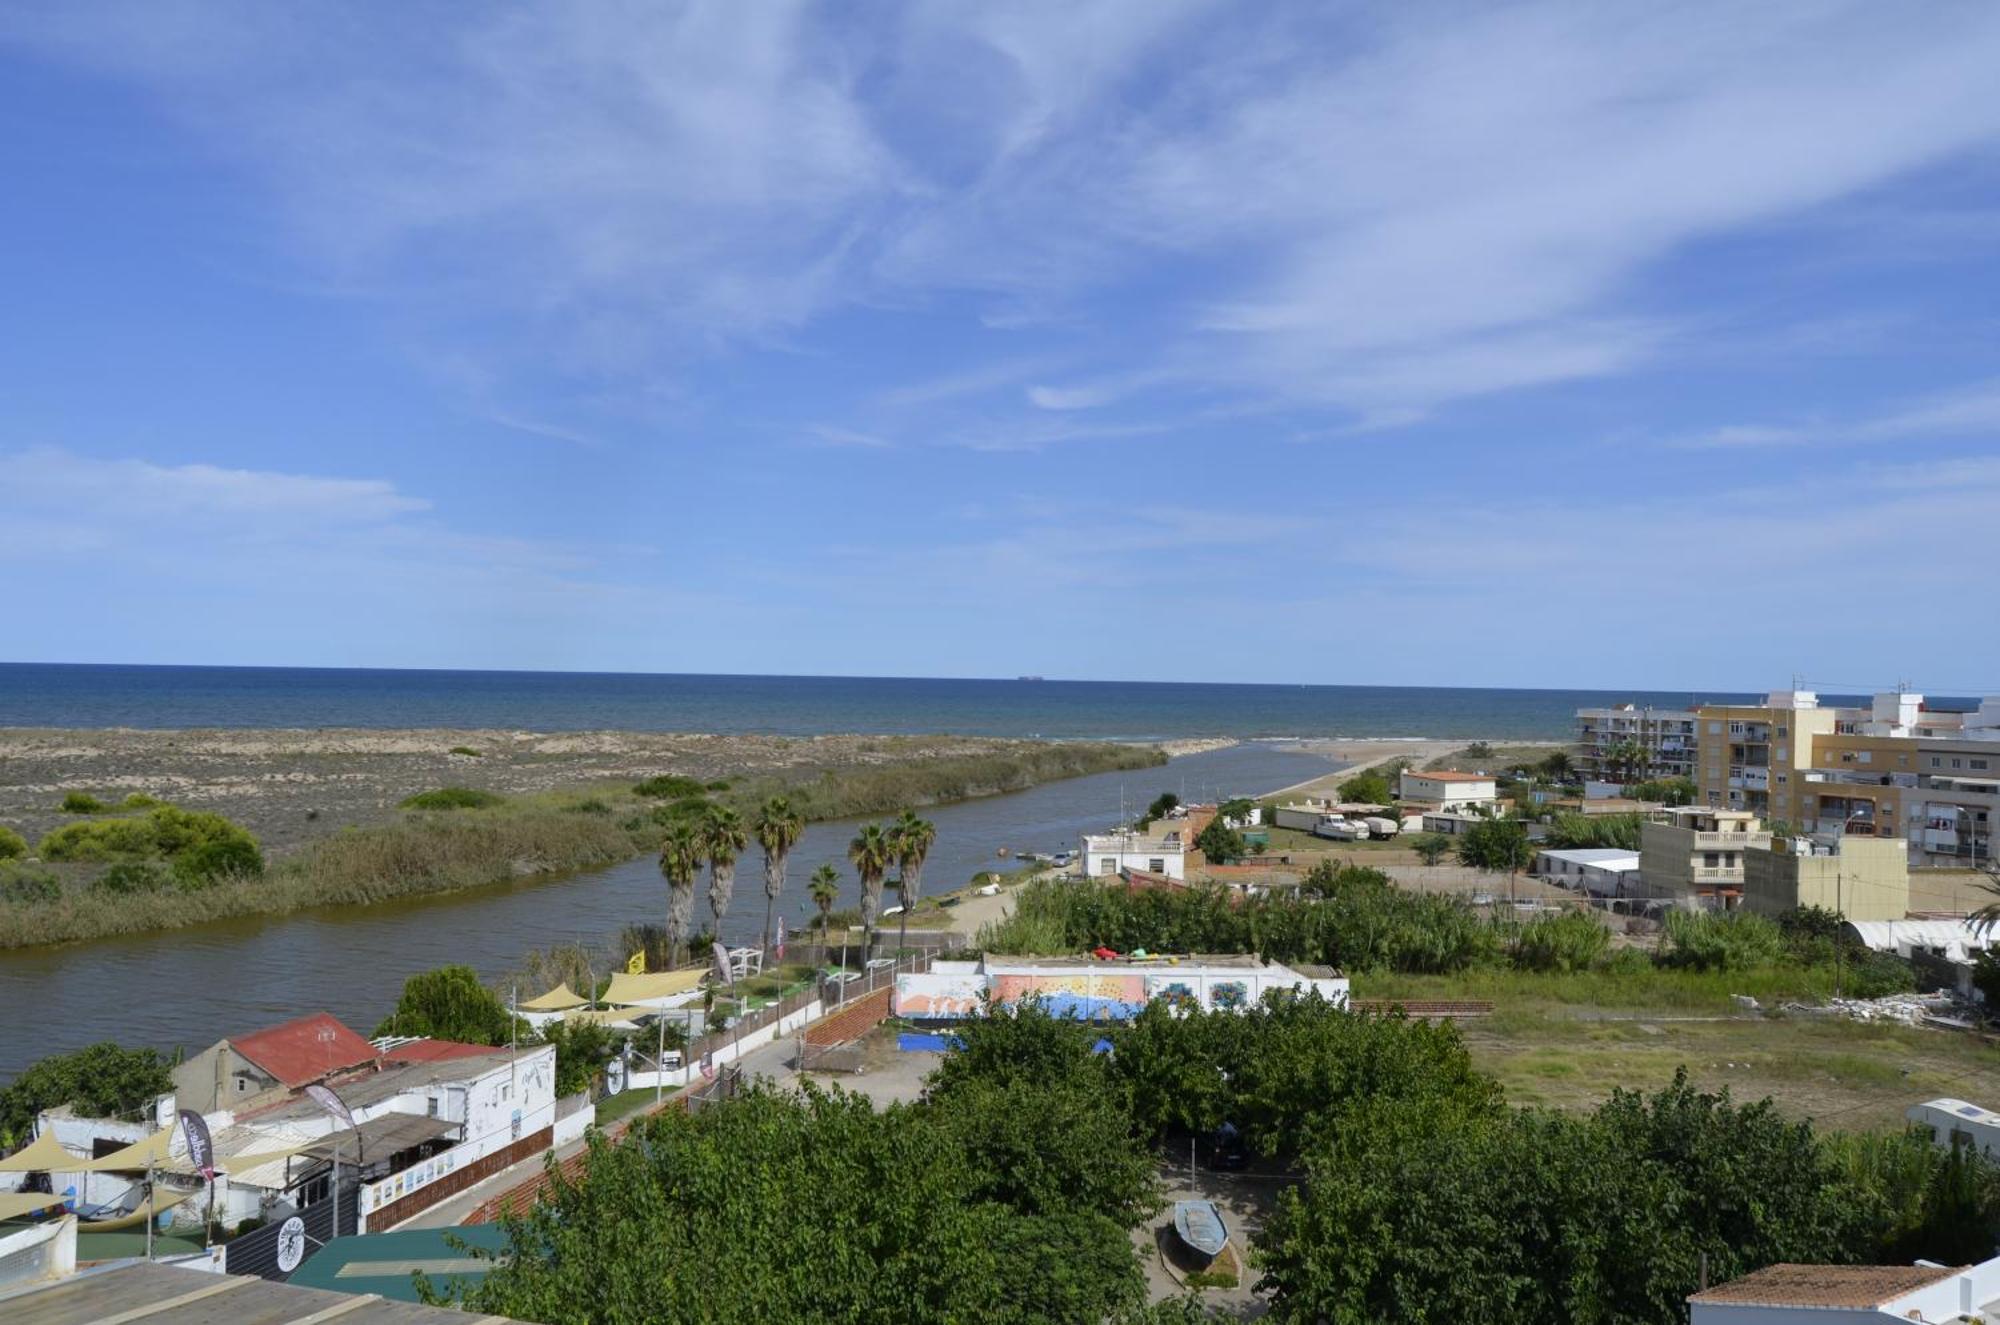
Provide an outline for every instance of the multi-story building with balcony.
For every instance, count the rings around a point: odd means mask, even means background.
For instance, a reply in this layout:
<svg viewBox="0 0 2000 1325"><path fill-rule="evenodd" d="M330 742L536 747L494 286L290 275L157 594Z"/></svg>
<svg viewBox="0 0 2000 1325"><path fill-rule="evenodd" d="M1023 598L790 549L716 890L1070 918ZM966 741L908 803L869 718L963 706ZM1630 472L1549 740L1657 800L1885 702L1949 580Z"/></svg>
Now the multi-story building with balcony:
<svg viewBox="0 0 2000 1325"><path fill-rule="evenodd" d="M1820 707L1813 691L1773 691L1762 706L1702 706L1697 711L1697 755L1695 779L1701 801L1711 807L1744 811L1788 825L1796 822L1803 771L1809 768L1815 741L1833 733L1843 710Z"/></svg>
<svg viewBox="0 0 2000 1325"><path fill-rule="evenodd" d="M1699 711L1697 780L1702 800L1712 807L1749 810L1795 832L1827 841L1850 835L1907 839L1912 865L1945 865L1996 860L1995 828L2000 828L2000 699L1988 698L1972 713L1927 710L1921 695L1904 692L1877 694L1866 708L1820 708L1811 692L1778 692L1759 708L1708 706Z"/></svg>
<svg viewBox="0 0 2000 1325"><path fill-rule="evenodd" d="M1575 766L1583 781L1621 784L1650 779L1695 776L1697 714L1693 711L1624 704L1605 708L1584 708L1576 711L1578 737Z"/></svg>
<svg viewBox="0 0 2000 1325"><path fill-rule="evenodd" d="M1747 811L1698 806L1661 810L1641 826L1640 880L1647 897L1733 906L1742 894L1748 850L1769 847L1772 837L1756 815Z"/></svg>

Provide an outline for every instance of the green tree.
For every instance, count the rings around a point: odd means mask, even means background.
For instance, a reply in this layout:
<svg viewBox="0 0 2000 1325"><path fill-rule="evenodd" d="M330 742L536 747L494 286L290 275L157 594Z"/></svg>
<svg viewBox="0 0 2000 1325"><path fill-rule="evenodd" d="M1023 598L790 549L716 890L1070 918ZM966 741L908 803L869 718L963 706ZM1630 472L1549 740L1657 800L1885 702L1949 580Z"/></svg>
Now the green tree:
<svg viewBox="0 0 2000 1325"><path fill-rule="evenodd" d="M899 914L899 955L906 946L909 915L921 895L921 880L923 865L936 840L935 824L920 818L912 811L905 810L888 830L892 853L898 866L898 887L901 910Z"/></svg>
<svg viewBox="0 0 2000 1325"><path fill-rule="evenodd" d="M1573 776L1574 768L1572 757L1566 750L1557 749L1545 756L1537 766L1540 773L1551 781L1559 783L1567 782Z"/></svg>
<svg viewBox="0 0 2000 1325"><path fill-rule="evenodd" d="M838 874L833 865L824 863L812 874L808 887L809 897L819 913L822 951L828 942L828 923L832 909L838 897ZM840 966L845 967L845 941Z"/></svg>
<svg viewBox="0 0 2000 1325"><path fill-rule="evenodd" d="M718 803L710 807L699 828L703 854L707 860L710 876L709 896L716 934L720 934L722 919L729 909L732 898L736 865L749 840L749 834L736 810Z"/></svg>
<svg viewBox="0 0 2000 1325"><path fill-rule="evenodd" d="M30 1141L34 1119L42 1111L67 1105L88 1117L129 1116L148 1107L156 1097L172 1090L171 1063L154 1049L126 1049L113 1042L102 1042L74 1052L40 1059L0 1090L0 1149L12 1150Z"/></svg>
<svg viewBox="0 0 2000 1325"><path fill-rule="evenodd" d="M1241 834L1227 826L1219 814L1196 836L1195 845L1209 861L1219 864L1225 864L1242 858L1247 852L1246 844Z"/></svg>
<svg viewBox="0 0 2000 1325"><path fill-rule="evenodd" d="M1177 794L1165 792L1155 798L1138 821L1138 827L1142 831L1155 821L1164 818L1180 805L1180 800Z"/></svg>
<svg viewBox="0 0 2000 1325"><path fill-rule="evenodd" d="M606 1027L594 1021L567 1022L556 1018L541 1027L540 1040L556 1048L555 1091L560 1096L569 1096L591 1089L607 1063L619 1052L623 1040ZM685 1046L685 1034L678 1026L668 1025L662 1032L668 1047Z"/></svg>
<svg viewBox="0 0 2000 1325"><path fill-rule="evenodd" d="M1344 802L1383 805L1392 804L1396 795L1387 778L1377 769L1366 770L1339 784L1339 795Z"/></svg>
<svg viewBox="0 0 2000 1325"><path fill-rule="evenodd" d="M393 1013L376 1027L375 1036L415 1036L497 1047L509 1043L516 1031L515 1020L502 1000L482 983L471 966L453 964L408 977Z"/></svg>
<svg viewBox="0 0 2000 1325"><path fill-rule="evenodd" d="M1545 845L1559 849L1582 848L1613 848L1636 852L1639 848L1642 830L1642 817L1635 813L1590 816L1578 813L1559 813L1552 820L1545 838Z"/></svg>
<svg viewBox="0 0 2000 1325"><path fill-rule="evenodd" d="M755 826L755 836L764 854L767 907L762 934L762 946L768 952L773 941L773 914L784 886L788 859L803 833L806 821L786 797L772 796L760 807Z"/></svg>
<svg viewBox="0 0 2000 1325"><path fill-rule="evenodd" d="M662 843L659 866L669 888L668 923L672 960L677 963L681 958L681 949L690 935L694 900L694 884L704 858L703 841L696 823L681 817L668 825Z"/></svg>
<svg viewBox="0 0 2000 1325"><path fill-rule="evenodd" d="M1512 874L1526 867L1533 858L1534 851L1524 824L1515 819L1502 818L1487 820L1473 825L1456 837L1455 848L1460 863L1472 868L1491 872L1506 871Z"/></svg>
<svg viewBox="0 0 2000 1325"><path fill-rule="evenodd" d="M865 951L869 956L873 954L877 921L879 917L884 877L895 856L893 845L879 824L871 823L861 826L848 848L848 859L857 871L861 885L861 904Z"/></svg>
<svg viewBox="0 0 2000 1325"><path fill-rule="evenodd" d="M1454 845L1450 836L1439 832L1422 832L1411 839L1410 845L1427 866L1435 866L1453 851Z"/></svg>

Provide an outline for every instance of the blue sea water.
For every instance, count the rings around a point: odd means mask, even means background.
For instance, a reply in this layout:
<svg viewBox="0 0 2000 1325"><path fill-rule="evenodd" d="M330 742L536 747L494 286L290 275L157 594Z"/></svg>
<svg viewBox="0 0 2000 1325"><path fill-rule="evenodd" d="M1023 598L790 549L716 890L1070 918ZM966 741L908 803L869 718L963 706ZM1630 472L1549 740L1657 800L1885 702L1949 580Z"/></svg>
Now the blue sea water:
<svg viewBox="0 0 2000 1325"><path fill-rule="evenodd" d="M1561 739L1572 731L1577 707L1625 702L1677 708L1692 701L1749 702L1750 694L1670 692L913 678L868 678L540 672L0 664L0 726L95 727L430 727L577 730L608 729L804 735L838 732L967 734L1006 737L1150 739L1177 737L1387 737Z"/></svg>

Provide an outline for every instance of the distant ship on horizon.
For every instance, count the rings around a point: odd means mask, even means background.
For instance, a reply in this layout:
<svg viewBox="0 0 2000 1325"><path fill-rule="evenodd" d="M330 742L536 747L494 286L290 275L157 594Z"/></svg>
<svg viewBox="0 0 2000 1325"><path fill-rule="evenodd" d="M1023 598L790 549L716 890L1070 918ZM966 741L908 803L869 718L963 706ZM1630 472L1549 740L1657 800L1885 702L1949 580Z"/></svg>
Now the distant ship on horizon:
<svg viewBox="0 0 2000 1325"><path fill-rule="evenodd" d="M1023 682L1042 682L1045 678L1040 675L1022 675L1017 677L1017 680Z"/></svg>

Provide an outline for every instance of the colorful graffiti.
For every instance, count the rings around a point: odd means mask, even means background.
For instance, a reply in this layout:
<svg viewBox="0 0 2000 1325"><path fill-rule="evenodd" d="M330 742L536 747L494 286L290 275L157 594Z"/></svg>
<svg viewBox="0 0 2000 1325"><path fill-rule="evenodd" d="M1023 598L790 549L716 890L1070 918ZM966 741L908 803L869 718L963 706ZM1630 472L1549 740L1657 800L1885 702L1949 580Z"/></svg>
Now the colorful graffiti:
<svg viewBox="0 0 2000 1325"><path fill-rule="evenodd" d="M1200 1007L1200 1000L1195 986L1187 979L1153 976L1146 979L1147 992L1151 998L1165 1001L1168 1005L1177 1009L1191 1009Z"/></svg>
<svg viewBox="0 0 2000 1325"><path fill-rule="evenodd" d="M1239 1011L1249 1002L1249 988L1247 982L1238 980L1219 980L1211 983L1209 990L1211 1008L1220 1011Z"/></svg>
<svg viewBox="0 0 2000 1325"><path fill-rule="evenodd" d="M895 1015L912 1020L956 1020L981 1015L986 983L982 976L975 974L956 975L920 974L911 973L897 976L894 1006Z"/></svg>
<svg viewBox="0 0 2000 1325"><path fill-rule="evenodd" d="M1081 971L1047 975L1000 975L995 978L994 999L1001 1004L1011 1004L1038 997L1053 1014L1087 1020L1109 1019L1122 1020L1136 1016L1146 1001L1143 977L1133 974Z"/></svg>

